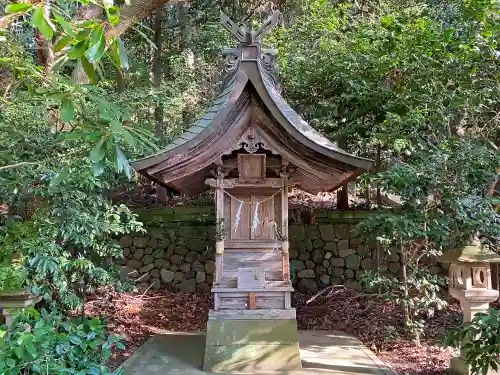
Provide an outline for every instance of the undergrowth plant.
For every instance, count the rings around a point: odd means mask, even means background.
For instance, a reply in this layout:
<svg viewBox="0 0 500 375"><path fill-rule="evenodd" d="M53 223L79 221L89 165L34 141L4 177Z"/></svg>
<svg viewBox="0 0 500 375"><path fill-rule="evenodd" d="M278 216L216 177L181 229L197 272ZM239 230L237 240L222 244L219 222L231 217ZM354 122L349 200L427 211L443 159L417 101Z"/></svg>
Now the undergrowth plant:
<svg viewBox="0 0 500 375"><path fill-rule="evenodd" d="M427 319L433 316L436 310L440 310L446 307L447 303L442 297L441 291L446 284L446 279L440 276L431 274L427 268L418 266L414 267L407 266L406 271L406 277L400 278L392 276L387 276L368 271L361 276L361 282L366 289L380 293L384 299L394 302L402 307L404 311L405 324L415 341L416 345L420 345L421 339L424 334L425 324Z"/></svg>
<svg viewBox="0 0 500 375"><path fill-rule="evenodd" d="M405 322L418 345L424 328L426 316L432 316L432 309L444 307L444 302L440 297L440 291L445 285L444 279L437 275L432 275L424 265L423 261L436 260L443 252L465 246L475 234L479 233L493 245L500 234L499 221L500 217L495 208L496 199L486 196L487 188L495 178L495 168L500 162L498 154L479 139L463 139L458 138L444 138L439 146L423 152L416 152L411 155L412 163L401 162L372 177L386 192L399 196L401 201L400 206L382 210L360 222L357 227L360 234L368 238L376 238L380 245L385 251L397 253L401 266L401 272L398 278L369 273L362 278L368 286L378 288L387 296L402 306L405 316Z"/></svg>
<svg viewBox="0 0 500 375"><path fill-rule="evenodd" d="M1 339L0 344L0 375L39 374L109 375L113 372L104 364L111 356L113 350L123 350L125 347L122 341L124 337L107 335L105 324L98 318L88 319L78 319L65 318L56 310L48 311L43 309L39 312L34 309L30 309L16 316L11 330L6 332L6 326L0 332Z"/></svg>
<svg viewBox="0 0 500 375"><path fill-rule="evenodd" d="M491 308L485 313L479 313L474 316L471 322L464 323L449 332L444 342L445 346L457 347L461 349L462 353L465 353L465 361L470 367L471 373L475 375L479 374L486 375L490 369L497 371L500 367L500 311L495 308Z"/></svg>

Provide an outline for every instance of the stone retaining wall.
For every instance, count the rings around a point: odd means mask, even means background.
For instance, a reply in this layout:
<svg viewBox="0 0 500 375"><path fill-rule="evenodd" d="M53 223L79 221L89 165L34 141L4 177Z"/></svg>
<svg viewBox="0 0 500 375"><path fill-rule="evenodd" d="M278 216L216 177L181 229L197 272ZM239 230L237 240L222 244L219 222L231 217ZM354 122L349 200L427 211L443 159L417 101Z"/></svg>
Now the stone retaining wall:
<svg viewBox="0 0 500 375"><path fill-rule="evenodd" d="M174 208L139 213L146 226L147 233L124 236L119 240L124 250L124 258L120 262L124 267L123 272L136 280L140 289L165 287L181 292L206 292L210 290L215 270L215 261L214 240L215 230L213 209L209 208ZM301 292L314 292L326 286L334 284L345 284L359 290L359 277L363 271L379 269L383 272L397 275L401 267L399 255L395 253L377 255L376 241L366 241L353 234L352 228L362 218L372 212L330 211L321 210L315 213L314 219L315 224L293 224L289 226L290 248L290 264L294 285ZM433 266L436 273L441 271L438 266Z"/></svg>

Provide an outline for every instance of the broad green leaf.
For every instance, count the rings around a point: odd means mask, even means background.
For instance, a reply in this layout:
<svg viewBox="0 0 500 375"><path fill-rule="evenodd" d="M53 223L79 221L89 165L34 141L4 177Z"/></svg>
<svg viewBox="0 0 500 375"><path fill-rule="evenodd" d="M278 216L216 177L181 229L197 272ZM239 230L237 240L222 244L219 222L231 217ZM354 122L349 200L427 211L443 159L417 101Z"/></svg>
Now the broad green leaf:
<svg viewBox="0 0 500 375"><path fill-rule="evenodd" d="M83 139L87 137L88 133L75 131L70 131L72 132L62 132L61 135L62 138L68 140L78 140Z"/></svg>
<svg viewBox="0 0 500 375"><path fill-rule="evenodd" d="M29 353L31 357L35 358L36 356L36 352L37 352L35 347L32 342L28 342L26 345L26 349L28 353Z"/></svg>
<svg viewBox="0 0 500 375"><path fill-rule="evenodd" d="M121 38L118 37L117 40L118 53L120 66L125 70L129 70L129 62L125 47L123 42Z"/></svg>
<svg viewBox="0 0 500 375"><path fill-rule="evenodd" d="M102 136L102 133L100 132L89 132L86 136L87 139L92 142L98 141Z"/></svg>
<svg viewBox="0 0 500 375"><path fill-rule="evenodd" d="M68 50L67 55L71 58L78 59L85 55L84 54L86 50L86 41L79 41L78 43Z"/></svg>
<svg viewBox="0 0 500 375"><path fill-rule="evenodd" d="M125 345L121 342L117 342L116 345L117 348L121 350L124 350L126 348Z"/></svg>
<svg viewBox="0 0 500 375"><path fill-rule="evenodd" d="M122 132L123 137L128 144L132 147L135 148L136 146L136 141L133 135L129 132L127 128L124 127L123 130L123 134Z"/></svg>
<svg viewBox="0 0 500 375"><path fill-rule="evenodd" d="M44 37L50 40L53 36L53 30L51 26L49 24L44 16L42 7L36 7L32 14L31 19L31 24L39 30Z"/></svg>
<svg viewBox="0 0 500 375"><path fill-rule="evenodd" d="M111 122L111 121L116 120L116 119L115 115L114 117L112 111L108 110L108 108L107 103L103 102L100 102L98 106L99 117L103 120Z"/></svg>
<svg viewBox="0 0 500 375"><path fill-rule="evenodd" d="M97 21L94 19L95 20L91 20L81 21L77 23L78 27L83 28L90 29L94 29L102 25Z"/></svg>
<svg viewBox="0 0 500 375"><path fill-rule="evenodd" d="M70 336L69 337L69 341L73 344L78 345L82 342L81 338L74 334Z"/></svg>
<svg viewBox="0 0 500 375"><path fill-rule="evenodd" d="M103 145L105 141L105 139L101 139L93 148L90 153L90 159L94 162L98 162L104 158L105 154L105 150L103 147Z"/></svg>
<svg viewBox="0 0 500 375"><path fill-rule="evenodd" d="M54 50L57 52L61 51L67 44L73 40L73 37L70 35L65 35L57 41L57 42L54 46Z"/></svg>
<svg viewBox="0 0 500 375"><path fill-rule="evenodd" d="M87 58L82 56L81 61L84 70L89 78L90 82L93 84L97 84L97 78L95 72L94 67L87 59Z"/></svg>
<svg viewBox="0 0 500 375"><path fill-rule="evenodd" d="M32 8L32 4L28 3L19 3L15 4L11 4L7 5L6 10L5 8L6 13L12 13L23 12L27 10Z"/></svg>
<svg viewBox="0 0 500 375"><path fill-rule="evenodd" d="M121 122L122 121L116 120L112 121L111 122L111 128L114 135L121 135L123 131L123 126Z"/></svg>
<svg viewBox="0 0 500 375"><path fill-rule="evenodd" d="M56 13L55 15L54 13L54 17L56 20L60 25L67 35L72 36L74 35L74 33L70 23L64 19L64 17Z"/></svg>
<svg viewBox="0 0 500 375"><path fill-rule="evenodd" d="M118 146L119 145L115 144L116 152L116 158L117 168L118 172L125 172L126 176L130 179L132 176L132 172L131 167L126 157Z"/></svg>
<svg viewBox="0 0 500 375"><path fill-rule="evenodd" d="M103 160L100 161L96 163L92 163L92 169L93 175L97 177L101 175L104 171L105 167L105 164Z"/></svg>
<svg viewBox="0 0 500 375"><path fill-rule="evenodd" d="M70 121L74 120L75 114L75 110L73 100L70 98L66 98L62 103L61 112L61 116L64 122L72 122Z"/></svg>
<svg viewBox="0 0 500 375"><path fill-rule="evenodd" d="M92 30L90 29L85 29L80 31L76 34L75 39L79 41L88 41L89 35L90 35Z"/></svg>
<svg viewBox="0 0 500 375"><path fill-rule="evenodd" d="M24 359L25 350L24 346L18 345L15 349L15 353L19 359Z"/></svg>
<svg viewBox="0 0 500 375"><path fill-rule="evenodd" d="M14 367L16 364L15 360L14 360L10 358L9 358L5 360L6 365L9 367Z"/></svg>
<svg viewBox="0 0 500 375"><path fill-rule="evenodd" d="M94 63L100 59L104 53L106 45L103 28L98 28L92 32L89 44L89 49L85 53L85 55L89 61L89 62Z"/></svg>
<svg viewBox="0 0 500 375"><path fill-rule="evenodd" d="M61 172L56 173L50 182L50 186L52 186L53 187L58 185L68 177L69 173L69 172L68 168L64 168Z"/></svg>
<svg viewBox="0 0 500 375"><path fill-rule="evenodd" d="M72 328L71 324L67 322L64 322L61 324L64 329L68 332L70 332Z"/></svg>

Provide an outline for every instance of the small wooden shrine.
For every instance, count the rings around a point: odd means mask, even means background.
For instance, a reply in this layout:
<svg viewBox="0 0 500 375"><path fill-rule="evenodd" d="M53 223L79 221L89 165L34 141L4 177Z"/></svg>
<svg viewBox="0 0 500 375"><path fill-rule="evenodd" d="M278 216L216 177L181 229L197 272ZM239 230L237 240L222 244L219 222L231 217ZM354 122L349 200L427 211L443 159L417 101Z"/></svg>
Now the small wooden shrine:
<svg viewBox="0 0 500 375"><path fill-rule="evenodd" d="M242 29L221 13L221 23L239 42L237 48L222 51L226 58L226 75L219 94L205 115L160 153L137 161L133 165L137 171L159 184L188 196L196 195L209 188L214 189L216 198L217 238L215 253L216 272L212 291L214 295L214 308L210 311L207 331L204 370L216 372L295 370L301 368L295 312L291 305L292 284L290 279L288 249L288 192L291 185L314 194L324 191L332 191L364 172L371 166L371 161L347 153L309 126L281 97L275 51L261 47L260 40L277 24L278 18L275 14L256 32L249 26Z"/></svg>

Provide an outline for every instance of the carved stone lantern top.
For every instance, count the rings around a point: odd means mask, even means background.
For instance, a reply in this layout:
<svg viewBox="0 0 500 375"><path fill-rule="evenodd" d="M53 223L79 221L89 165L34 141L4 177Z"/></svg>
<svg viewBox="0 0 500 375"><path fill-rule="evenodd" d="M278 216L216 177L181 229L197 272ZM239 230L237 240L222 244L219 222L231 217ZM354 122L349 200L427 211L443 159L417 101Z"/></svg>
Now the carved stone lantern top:
<svg viewBox="0 0 500 375"><path fill-rule="evenodd" d="M439 259L442 263L500 263L500 255L488 249L482 247L478 245L470 245L465 247L452 250L448 251L443 254Z"/></svg>

